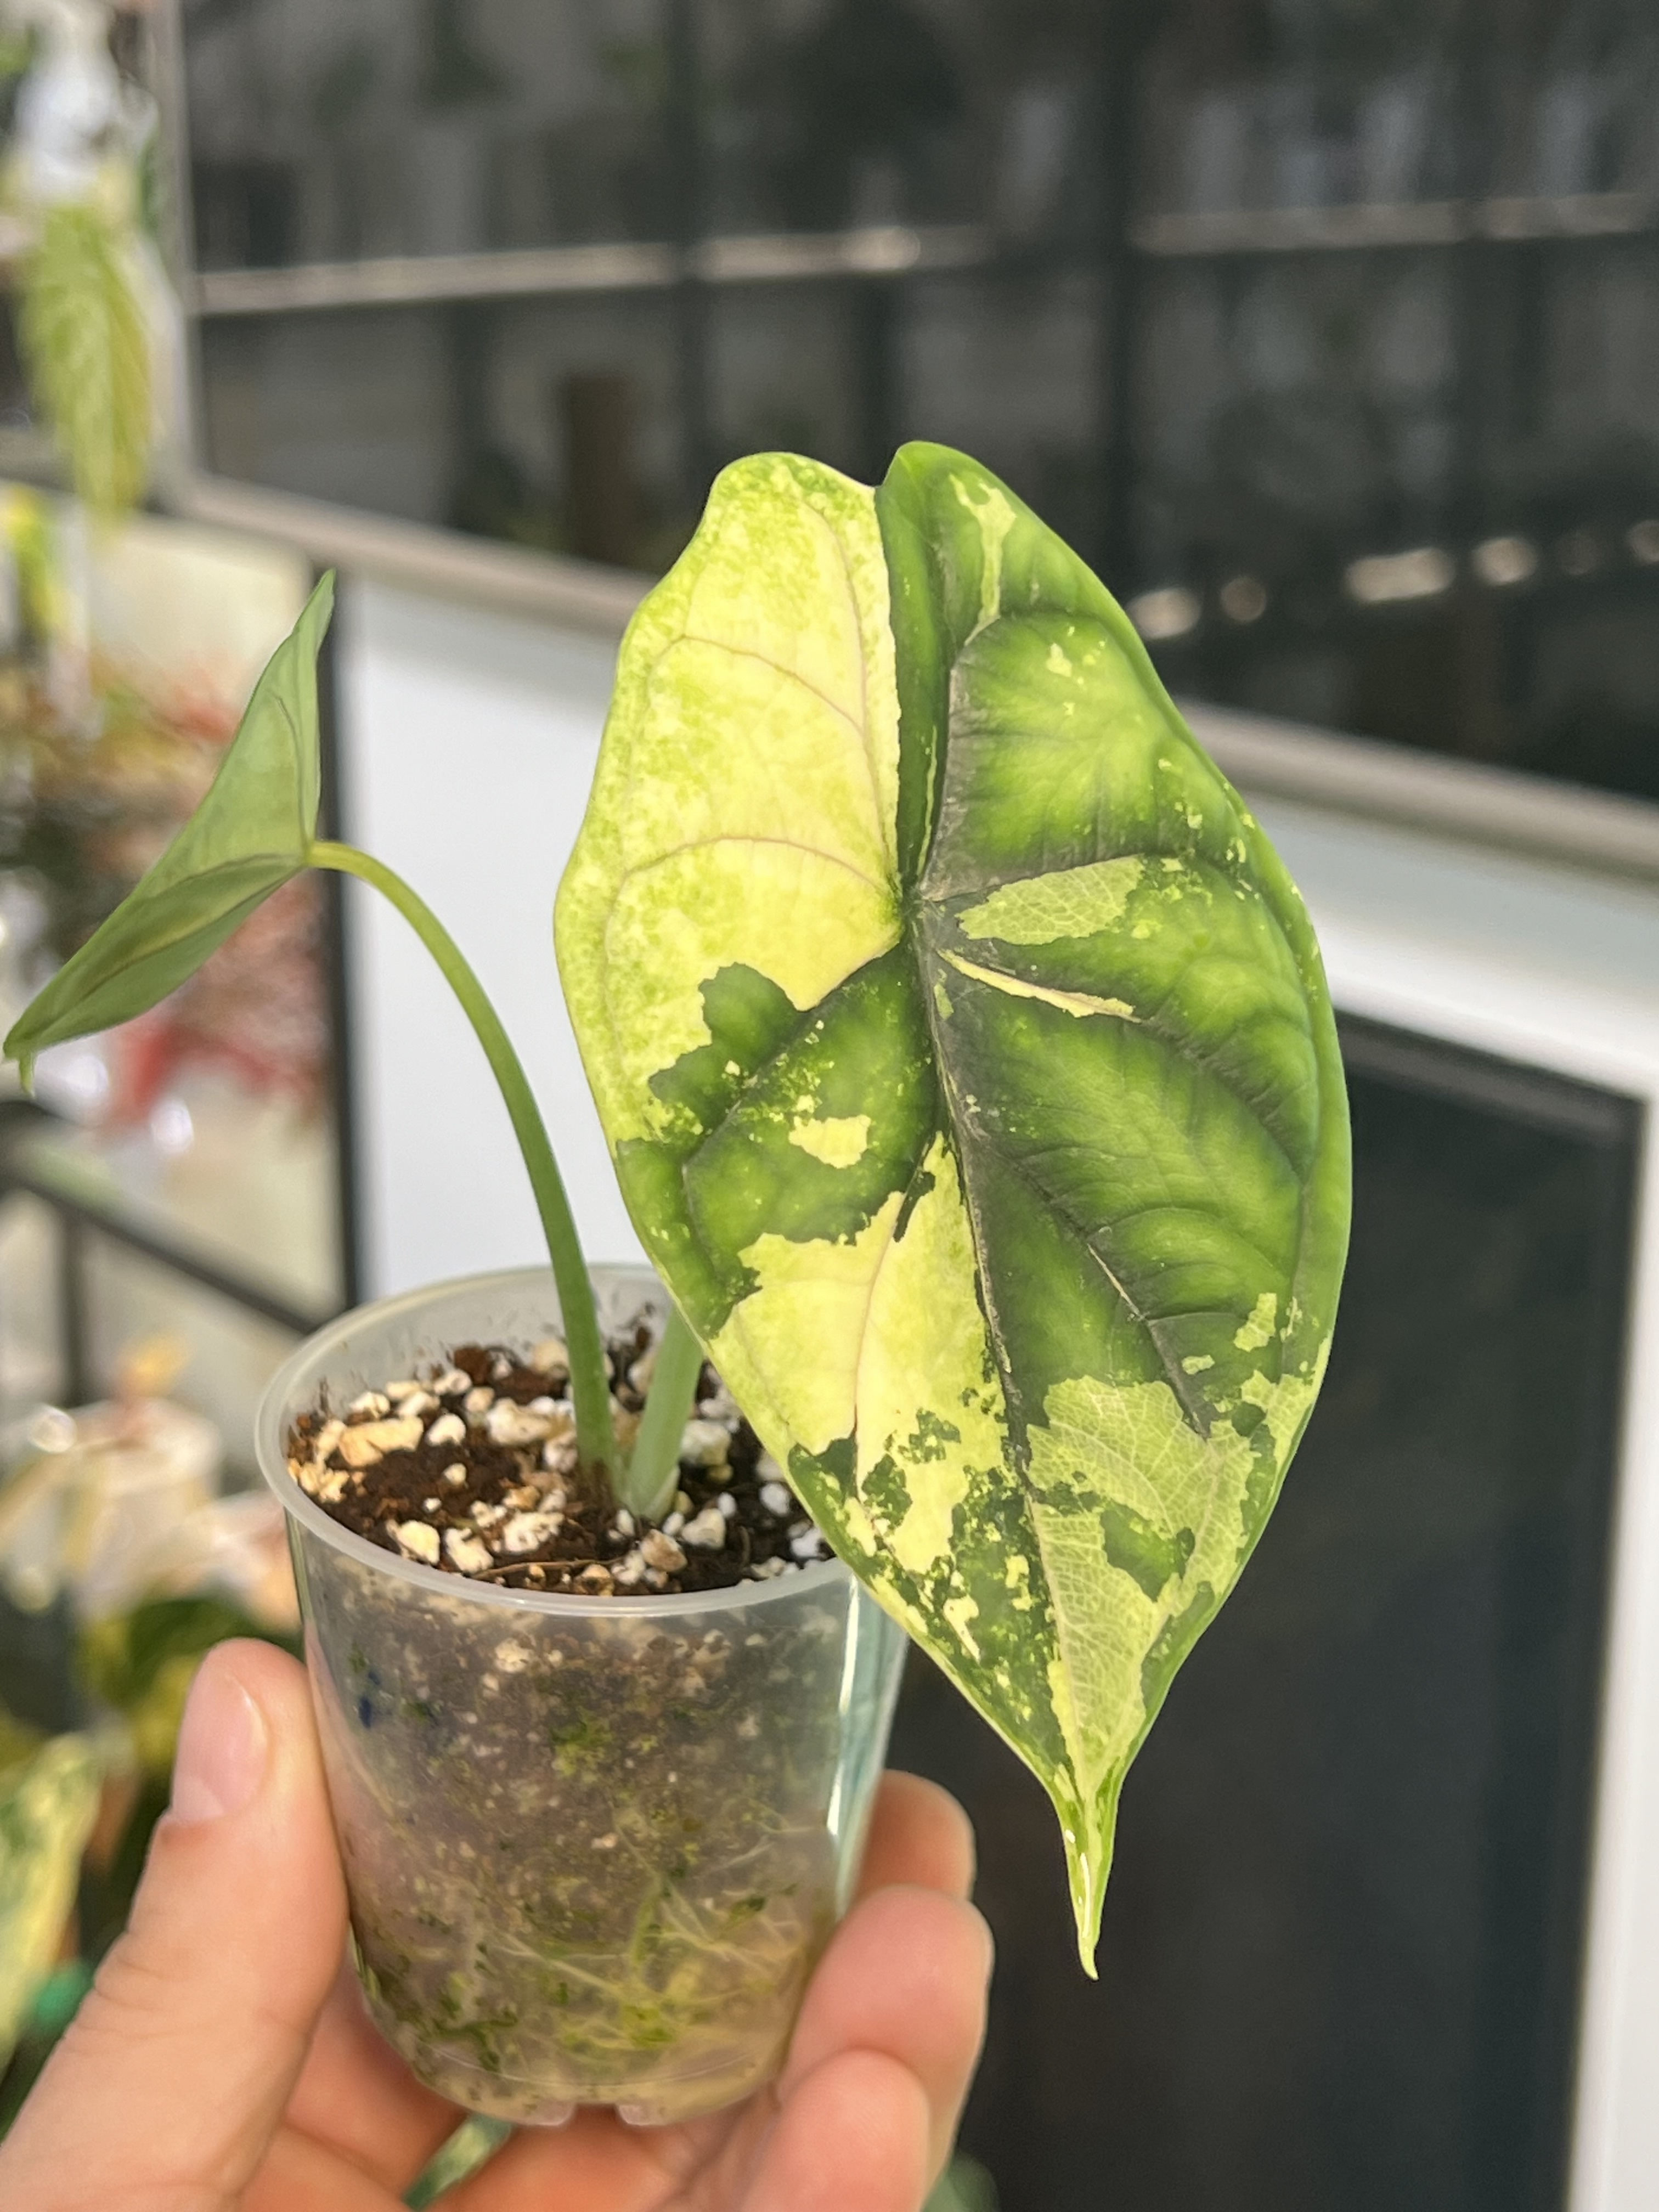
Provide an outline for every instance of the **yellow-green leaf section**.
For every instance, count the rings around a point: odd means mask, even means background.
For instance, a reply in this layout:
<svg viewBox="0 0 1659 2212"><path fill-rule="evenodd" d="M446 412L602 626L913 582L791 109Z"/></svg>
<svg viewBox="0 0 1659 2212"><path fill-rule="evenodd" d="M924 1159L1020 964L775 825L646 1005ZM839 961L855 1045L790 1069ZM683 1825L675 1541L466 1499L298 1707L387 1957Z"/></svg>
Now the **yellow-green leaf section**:
<svg viewBox="0 0 1659 2212"><path fill-rule="evenodd" d="M565 990L626 1197L646 1244L729 1384L842 1554L1046 1783L1064 1831L1085 1964L1092 1954L1122 1780L1182 1660L1231 1588L1263 1527L1323 1373L1346 1240L1348 1139L1339 1056L1316 946L1294 888L1242 804L1185 729L1123 616L1089 570L994 477L947 448L907 447L878 493L793 456L757 456L721 476L698 537L630 627L588 814L560 894L556 928Z"/></svg>

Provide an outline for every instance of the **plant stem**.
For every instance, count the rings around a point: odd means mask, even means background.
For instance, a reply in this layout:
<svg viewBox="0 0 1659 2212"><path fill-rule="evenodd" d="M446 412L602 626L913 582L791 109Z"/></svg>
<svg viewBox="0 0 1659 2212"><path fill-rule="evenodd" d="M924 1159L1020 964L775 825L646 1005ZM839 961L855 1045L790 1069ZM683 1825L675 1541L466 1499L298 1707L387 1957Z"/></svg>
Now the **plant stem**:
<svg viewBox="0 0 1659 2212"><path fill-rule="evenodd" d="M617 1458L605 1354L592 1289L571 1209L542 1116L518 1055L476 975L442 924L414 890L381 862L349 845L314 840L307 853L310 864L356 877L378 890L408 921L435 961L470 1020L497 1082L521 1151L545 1234L560 1304L568 1359L577 1445L584 1464L601 1466L615 1489Z"/></svg>
<svg viewBox="0 0 1659 2212"><path fill-rule="evenodd" d="M678 1484L679 1445L703 1361L703 1350L677 1307L672 1309L665 1333L659 1346L645 1407L625 1472L617 1479L617 1499L638 1517L659 1522L666 1512Z"/></svg>

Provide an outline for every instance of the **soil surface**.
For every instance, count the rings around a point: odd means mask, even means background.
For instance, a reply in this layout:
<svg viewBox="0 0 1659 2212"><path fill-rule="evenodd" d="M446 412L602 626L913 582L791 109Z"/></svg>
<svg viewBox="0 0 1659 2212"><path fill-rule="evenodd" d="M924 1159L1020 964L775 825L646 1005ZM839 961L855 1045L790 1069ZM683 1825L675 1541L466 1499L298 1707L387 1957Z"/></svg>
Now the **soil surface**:
<svg viewBox="0 0 1659 2212"><path fill-rule="evenodd" d="M828 1547L711 1368L705 1364L682 1443L678 1492L659 1526L637 1522L578 1465L565 1346L552 1336L529 1348L462 1343L426 1373L390 1378L337 1411L325 1401L297 1419L287 1439L290 1473L326 1513L360 1536L438 1570L511 1588L619 1597L708 1590L793 1572L829 1556ZM625 1445L639 1419L654 1352L653 1332L644 1318L607 1343L614 1419Z"/></svg>

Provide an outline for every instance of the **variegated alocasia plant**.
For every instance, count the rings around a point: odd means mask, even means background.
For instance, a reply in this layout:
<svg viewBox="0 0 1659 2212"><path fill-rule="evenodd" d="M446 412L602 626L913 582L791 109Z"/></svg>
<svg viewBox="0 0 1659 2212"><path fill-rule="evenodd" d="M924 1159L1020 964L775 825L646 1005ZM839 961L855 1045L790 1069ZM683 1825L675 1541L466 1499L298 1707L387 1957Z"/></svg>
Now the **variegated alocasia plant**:
<svg viewBox="0 0 1659 2212"><path fill-rule="evenodd" d="M958 453L908 446L875 492L806 459L760 455L723 473L696 539L630 626L586 820L559 895L556 930L564 988L632 1218L694 1330L841 1554L1043 1780L1060 1816L1085 1966L1092 1966L1121 1785L1180 1665L1235 1582L1264 1526L1320 1387L1348 1234L1348 1135L1342 1072L1318 951L1297 893L1250 814L1184 727L1126 617L1087 568L993 476Z"/></svg>

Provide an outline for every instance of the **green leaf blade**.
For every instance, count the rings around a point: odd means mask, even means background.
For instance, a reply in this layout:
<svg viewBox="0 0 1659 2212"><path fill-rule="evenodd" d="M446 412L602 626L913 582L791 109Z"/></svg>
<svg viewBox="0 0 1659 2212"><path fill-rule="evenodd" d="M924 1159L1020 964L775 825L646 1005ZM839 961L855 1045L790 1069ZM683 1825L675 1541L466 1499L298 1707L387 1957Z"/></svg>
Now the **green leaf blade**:
<svg viewBox="0 0 1659 2212"><path fill-rule="evenodd" d="M909 447L874 495L805 462L742 464L718 485L702 533L644 610L624 653L595 792L559 905L560 957L579 1036L640 1231L727 1382L841 1553L1047 1784L1064 1832L1085 1965L1093 1948L1122 1779L1178 1668L1259 1539L1322 1375L1346 1242L1346 1099L1316 945L1293 887L1236 794L1184 728L1124 615L1079 560L986 471L946 448ZM757 842L810 843L862 777L886 888L824 959L824 914L749 863L692 862L646 937L629 915L633 885L685 849L651 821L701 822L712 808ZM836 728L755 720L753 683L681 651L714 574L726 635L795 642L820 606L834 635L866 651L859 684L841 670ZM809 532L787 507L806 508L839 539L842 583ZM654 732L702 733L664 776ZM871 650L872 605L884 591L891 646ZM765 540L769 558L734 564L728 548Z"/></svg>
<svg viewBox="0 0 1659 2212"><path fill-rule="evenodd" d="M38 1054L53 1045L106 1029L147 1011L187 979L262 902L307 865L320 799L320 755L316 667L332 607L332 574L319 581L294 629L264 671L214 781L193 816L121 905L70 959L14 1024L3 1048L28 1075Z"/></svg>

